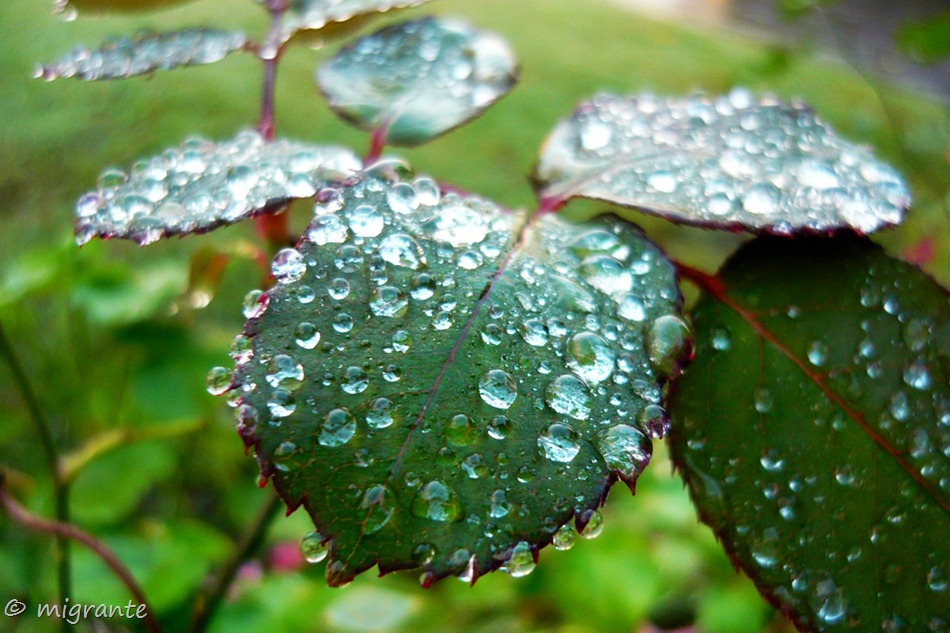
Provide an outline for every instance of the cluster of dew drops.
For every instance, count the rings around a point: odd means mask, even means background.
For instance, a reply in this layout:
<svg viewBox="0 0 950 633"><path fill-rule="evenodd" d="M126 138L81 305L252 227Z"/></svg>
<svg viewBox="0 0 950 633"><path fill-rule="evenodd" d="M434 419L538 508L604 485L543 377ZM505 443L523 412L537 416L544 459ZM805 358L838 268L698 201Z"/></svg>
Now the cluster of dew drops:
<svg viewBox="0 0 950 633"><path fill-rule="evenodd" d="M866 233L900 221L911 196L898 173L872 156L870 151L843 141L803 104L786 105L768 97L757 101L747 90L737 89L722 97L663 98L651 95L625 98L603 93L579 108L570 122L574 153L581 164L610 162L622 157L632 161L630 169L604 175L602 185L622 197L628 197L639 205L661 209L690 209L689 221L712 225L735 223L787 234L803 228L822 230L848 225Z"/></svg>
<svg viewBox="0 0 950 633"><path fill-rule="evenodd" d="M484 239L489 235L509 234L460 203L454 193L442 197L436 182L422 176L411 182L398 182L389 187L386 200L396 214L412 213L421 205L443 208L425 225L437 240L461 252L457 262L462 269L476 269L486 256L497 257L503 245ZM553 380L546 393L546 403L556 411L582 421L590 415L590 398L584 380L596 385L611 376L618 358L605 340L587 330L573 338L565 361L573 372ZM350 231L365 239L380 235L385 220L371 205L348 212L348 226L335 214L345 206L339 189L326 189L317 196L319 210L306 235L313 244L345 243ZM618 315L631 322L644 322L649 310L640 297L629 293L633 277L617 260L603 254L584 258L579 272L591 285L614 297ZM623 425L616 425L599 434L598 447L609 466L634 478L650 458L642 431ZM266 404L275 424L296 410L291 388L304 382L304 369L293 357L283 354L268 359L266 380L275 390ZM686 336L685 324L674 315L665 315L650 328L648 338L655 341L650 360L657 372L668 377ZM438 480L422 487L412 509L416 515L445 521L462 511L454 492ZM296 284L293 293L301 304L314 301L314 289L298 284L308 270L305 255L290 247L276 254L271 271L278 284ZM427 255L411 236L395 232L381 239L378 249L384 262L419 270ZM501 369L490 369L478 381L478 393L484 402L495 409L508 409L518 395L515 378ZM240 403L240 390L233 390L231 372L218 366L209 373L207 390L216 396L228 392L238 418L239 431L247 436L258 422L255 407ZM572 462L581 449L569 425L555 423L539 436L538 447L549 460L560 463ZM318 440L325 447L346 444L356 431L356 420L344 409L334 409L326 417ZM404 315L409 299L396 288L383 285L375 289L369 311L378 316ZM502 569L518 577L534 568L534 554L528 542L521 541L510 551ZM637 416L637 424L648 433L662 435L667 416L658 404L647 404ZM529 345L545 345L551 333L540 319L528 319L519 332ZM314 323L299 322L294 333L296 345L305 350L315 349L322 337ZM256 289L245 297L243 315L251 320L265 314L270 296ZM306 558L317 563L326 556L326 539L316 531L303 538L302 549ZM587 511L578 521L581 537L592 538L600 534L604 520L598 511ZM351 367L340 385L345 392L355 394L365 390L368 378L360 367ZM574 248L597 252L599 242L617 240L610 232L593 230L579 237ZM367 413L367 425L382 429L394 422L387 401ZM254 355L249 338L239 335L232 344L231 356L240 366ZM569 523L553 534L555 549L570 549L579 531ZM464 563L463 581L472 579L476 559L465 549L453 553L449 561ZM342 279L327 282L326 293L341 301L349 295L349 284ZM400 330L394 334L392 344L395 351L407 351L412 342L410 333ZM505 331L491 324L480 334L484 343L497 345ZM331 324L335 332L346 333L353 327L352 317L340 313ZM414 284L413 299L427 299L434 294L434 282ZM284 451L277 446L274 457L278 470L284 452L291 457L296 446ZM452 317L444 308L433 316L431 327L440 329L440 316ZM434 551L421 551L416 559L422 564L431 561ZM503 438L506 429L489 427L489 436ZM493 502L492 516L501 516L494 506L505 507L503 496ZM473 242L483 242L481 252L463 248ZM380 528L388 519L391 508L378 517ZM664 303L673 301L668 292L658 290ZM461 427L467 427L467 416L459 415ZM385 489L376 495L384 499ZM640 263L652 267L648 259ZM398 368L392 377L398 381Z"/></svg>
<svg viewBox="0 0 950 633"><path fill-rule="evenodd" d="M157 156L136 162L128 172L115 168L104 171L97 182L97 189L81 196L76 205L76 242L82 245L94 237L128 237L142 244L148 244L170 234L181 234L212 229L221 224L238 221L279 201L314 196L323 185L324 179L354 172L362 166L356 156L343 148L315 147L283 140L268 143L257 131L247 130L240 133L231 141L216 143L197 137L188 139L177 148L170 149Z"/></svg>

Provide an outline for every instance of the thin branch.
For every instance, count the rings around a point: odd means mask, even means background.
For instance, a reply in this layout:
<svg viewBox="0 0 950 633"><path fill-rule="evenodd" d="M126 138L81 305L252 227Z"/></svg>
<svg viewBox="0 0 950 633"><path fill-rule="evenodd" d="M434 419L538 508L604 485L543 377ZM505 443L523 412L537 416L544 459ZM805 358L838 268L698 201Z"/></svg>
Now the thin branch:
<svg viewBox="0 0 950 633"><path fill-rule="evenodd" d="M147 597L130 572L116 555L104 543L72 524L47 520L32 513L13 498L6 487L4 474L0 470L0 504L12 519L31 530L51 534L76 541L88 548L102 560L123 584L139 605L145 605L145 613L142 617L149 633L161 633L161 627L148 605Z"/></svg>
<svg viewBox="0 0 950 633"><path fill-rule="evenodd" d="M12 373L18 389L25 403L43 449L54 488L55 514L57 521L67 523L69 519L69 493L68 484L63 475L61 464L51 426L40 405L39 400L19 359L0 322L0 352L6 361ZM68 540L58 535L56 541L56 550L58 585L61 603L72 594L71 571L71 558Z"/></svg>
<svg viewBox="0 0 950 633"><path fill-rule="evenodd" d="M371 135L370 145L364 160L364 166L368 167L377 161L380 157L385 147L387 138L388 125L382 125L373 129Z"/></svg>
<svg viewBox="0 0 950 633"><path fill-rule="evenodd" d="M186 629L187 633L201 633L206 630L212 616L219 606L233 582L241 565L257 552L263 541L282 504L278 496L271 491L270 497L261 510L247 532L243 535L231 557L217 574L207 580L205 584L206 588L197 595L191 621Z"/></svg>

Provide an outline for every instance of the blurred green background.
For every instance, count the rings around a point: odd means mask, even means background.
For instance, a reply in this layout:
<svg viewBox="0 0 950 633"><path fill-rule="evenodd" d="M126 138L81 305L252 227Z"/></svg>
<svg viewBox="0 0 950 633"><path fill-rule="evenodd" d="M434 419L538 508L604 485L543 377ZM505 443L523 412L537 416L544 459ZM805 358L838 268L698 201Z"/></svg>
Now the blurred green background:
<svg viewBox="0 0 950 633"><path fill-rule="evenodd" d="M204 375L212 365L228 365L227 345L244 323L238 307L245 292L265 282L253 260L256 239L250 222L205 236L159 243L144 249L118 242L72 245L72 204L108 165L124 166L195 134L223 139L256 122L261 70L251 56L235 56L218 64L118 82L42 82L30 78L36 62L51 60L77 43L93 44L106 35L190 25L240 26L259 34L266 27L263 12L249 1L203 0L167 12L66 22L50 16L45 0L4 0L0 6L0 283L0 320L35 388L71 476L71 519L112 546L140 580L169 632L182 629L201 578L225 560L269 494L256 486L257 464L243 453L226 405L204 392ZM720 93L738 85L810 102L844 137L873 146L909 180L916 202L905 226L877 237L891 253L920 263L946 286L950 280L950 112L941 100L879 83L814 49L778 45L716 29L656 22L607 2L572 0L442 0L426 10L461 15L508 38L523 64L521 86L479 120L420 149L400 152L415 168L513 207L532 204L526 176L548 131L580 101L597 92ZM647 631L675 629L713 633L779 632L792 630L732 567L707 529L700 524L660 445L634 499L623 486L612 490L600 538L579 541L569 552L543 551L535 573L518 580L499 573L480 580L474 590L453 579L423 591L412 573L377 579L368 573L343 590L324 587L322 566L302 563L296 545L309 528L303 512L276 521L259 553L241 568L237 582L209 628L216 633L271 630L284 632L405 631ZM334 119L311 81L316 62L337 47L331 42L325 51L298 46L285 57L278 79L278 135L365 149L368 138ZM52 490L38 439L6 363L0 363L0 462L14 495L39 515L52 516ZM33 605L57 599L52 539L28 533L0 514L0 604L14 597ZM685 262L713 269L743 237L681 228L624 210L670 253ZM74 550L74 602L125 604L129 597L97 560L77 546ZM52 631L56 623L36 619L34 612L15 619L0 616L0 631ZM605 206L575 202L567 212L581 217ZM295 228L305 226L307 210L301 206L292 218ZM425 11L387 15L369 28Z"/></svg>

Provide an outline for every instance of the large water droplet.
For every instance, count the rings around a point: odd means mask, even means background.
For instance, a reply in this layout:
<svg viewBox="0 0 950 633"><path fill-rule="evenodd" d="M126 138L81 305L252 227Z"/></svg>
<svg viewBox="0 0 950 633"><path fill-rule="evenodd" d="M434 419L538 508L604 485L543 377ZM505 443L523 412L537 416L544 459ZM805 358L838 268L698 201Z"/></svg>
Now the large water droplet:
<svg viewBox="0 0 950 633"><path fill-rule="evenodd" d="M459 520L462 515L462 508L457 493L445 484L436 480L428 483L420 488L413 499L411 507L412 513L416 516L440 522L453 522Z"/></svg>
<svg viewBox="0 0 950 633"><path fill-rule="evenodd" d="M563 424L557 423L549 426L538 440L538 444L542 449L546 458L552 461L566 463L570 462L576 457L580 450L580 446L577 440L577 436L572 428Z"/></svg>
<svg viewBox="0 0 950 633"><path fill-rule="evenodd" d="M575 376L566 374L558 377L550 383L545 392L545 402L555 411L579 420L585 420L589 418L591 410L591 396L587 385L581 380Z"/></svg>
<svg viewBox="0 0 950 633"><path fill-rule="evenodd" d="M278 283L285 284L297 281L306 273L307 267L302 254L294 248L286 248L279 251L275 256L272 263L272 273Z"/></svg>
<svg viewBox="0 0 950 633"><path fill-rule="evenodd" d="M484 374L480 380L478 386L480 395L483 401L490 406L500 409L508 409L517 398L517 386L513 377L508 373L498 369L493 369Z"/></svg>
<svg viewBox="0 0 950 633"><path fill-rule="evenodd" d="M341 383L341 388L344 392L354 395L365 391L368 386L369 380L365 371L361 368L357 366L350 366L345 370L344 377Z"/></svg>
<svg viewBox="0 0 950 633"><path fill-rule="evenodd" d="M571 549L576 542L577 532L573 525L569 524L566 524L558 529L553 538L553 546L560 551L565 551Z"/></svg>
<svg viewBox="0 0 950 633"><path fill-rule="evenodd" d="M614 370L616 355L610 345L601 337L590 332L583 332L574 336L568 344L567 355L567 365L581 378L589 384L595 385L609 378Z"/></svg>
<svg viewBox="0 0 950 633"><path fill-rule="evenodd" d="M325 538L318 531L313 531L303 537L300 544L300 551L306 561L310 563L318 563L324 560L327 556L329 552L329 543L324 543Z"/></svg>
<svg viewBox="0 0 950 633"><path fill-rule="evenodd" d="M629 481L634 480L643 470L649 462L652 454L652 442L646 435L633 427L626 425L615 425L597 434L596 444L608 467L617 472L620 476Z"/></svg>
<svg viewBox="0 0 950 633"><path fill-rule="evenodd" d="M366 421L368 426L375 429L385 428L391 426L394 422L392 402L384 396L374 401L372 406L366 415Z"/></svg>
<svg viewBox="0 0 950 633"><path fill-rule="evenodd" d="M686 323L676 315L665 315L660 317L651 325L646 338L646 344L651 364L658 378L664 379L674 376L686 362L692 350L692 342L690 330Z"/></svg>
<svg viewBox="0 0 950 633"><path fill-rule="evenodd" d="M355 435L356 429L356 420L347 409L340 408L331 410L326 416L321 427L318 439L319 444L326 447L337 447L345 444Z"/></svg>
<svg viewBox="0 0 950 633"><path fill-rule="evenodd" d="M530 545L524 541L520 541L514 547L509 557L501 569L505 572L516 578L522 577L528 575L535 569L536 565Z"/></svg>
<svg viewBox="0 0 950 633"><path fill-rule="evenodd" d="M408 310L408 299L398 288L391 286L383 286L374 290L373 296L369 305L371 311L374 315L382 317L391 318L404 316Z"/></svg>
<svg viewBox="0 0 950 633"><path fill-rule="evenodd" d="M633 286L633 275L622 263L612 257L605 255L593 255L584 259L580 266L579 270L581 277L596 288L607 294L612 295L629 292Z"/></svg>
<svg viewBox="0 0 950 633"><path fill-rule="evenodd" d="M540 347L546 345L549 339L547 328L541 320L537 319L529 319L523 323L520 329L522 337L529 345Z"/></svg>
<svg viewBox="0 0 950 633"><path fill-rule="evenodd" d="M379 253L385 261L393 265L418 270L426 266L426 259L422 248L416 240L406 234L398 233L389 235L382 240L379 246Z"/></svg>
<svg viewBox="0 0 950 633"><path fill-rule="evenodd" d="M216 396L221 395L228 391L231 384L232 372L223 367L214 367L208 372L206 380L206 387L209 394Z"/></svg>
<svg viewBox="0 0 950 633"><path fill-rule="evenodd" d="M365 491L359 507L366 512L362 525L367 534L375 533L384 527L389 521L395 509L395 503L392 495L384 485L373 485Z"/></svg>
<svg viewBox="0 0 950 633"><path fill-rule="evenodd" d="M320 341L321 335L314 324L307 322L301 322L295 330L295 341L297 345L303 349L313 350Z"/></svg>
<svg viewBox="0 0 950 633"><path fill-rule="evenodd" d="M268 400L267 405L268 410L273 418L278 419L289 417L296 410L296 403L294 397L290 392L283 389L276 389Z"/></svg>
<svg viewBox="0 0 950 633"><path fill-rule="evenodd" d="M267 383L272 387L292 391L300 387L304 378L304 371L302 366L294 359L287 355L281 354L273 357L267 364L268 372L265 376Z"/></svg>
<svg viewBox="0 0 950 633"><path fill-rule="evenodd" d="M384 225L384 219L372 206L366 205L360 205L349 214L349 225L354 234L361 237L376 237L382 232Z"/></svg>

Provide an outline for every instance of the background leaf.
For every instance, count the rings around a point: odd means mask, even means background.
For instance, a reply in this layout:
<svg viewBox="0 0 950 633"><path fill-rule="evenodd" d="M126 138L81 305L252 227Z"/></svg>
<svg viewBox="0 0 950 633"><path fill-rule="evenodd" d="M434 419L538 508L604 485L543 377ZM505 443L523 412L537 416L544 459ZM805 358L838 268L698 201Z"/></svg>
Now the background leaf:
<svg viewBox="0 0 950 633"><path fill-rule="evenodd" d="M283 39L288 40L297 32L303 30L319 30L332 23L344 22L363 15L416 6L426 3L431 0L291 0L290 10L284 16L282 27Z"/></svg>
<svg viewBox="0 0 950 633"><path fill-rule="evenodd" d="M523 217L505 213L482 199L440 194L432 181L424 177L411 183L369 175L323 203L299 247L277 253L273 269L278 285L265 295L250 295L246 333L236 341L234 387L239 390L238 427L291 509L303 503L320 531L310 539L330 542L329 583L341 585L378 562L381 572L424 567L423 584L454 573L470 581L503 565L515 576L534 568L533 554L576 514L582 529L617 476L632 486L652 454L650 436L663 435L667 422L659 388L689 350L672 266L635 228L613 217L574 226L548 214L517 240Z"/></svg>
<svg viewBox="0 0 950 633"><path fill-rule="evenodd" d="M129 173L111 168L100 175L97 190L83 195L76 204L76 240L81 245L94 237L131 239L143 245L167 236L204 232L263 213L280 211L291 199L312 197L324 186L360 168L362 163L350 150L338 147L312 146L284 140L266 143L258 132L244 131L231 141L215 143L199 138L187 139L180 147L136 163Z"/></svg>
<svg viewBox="0 0 950 633"><path fill-rule="evenodd" d="M950 310L946 291L913 267L885 256L879 247L853 236L833 239L760 239L746 246L728 262L694 311L698 354L678 385L671 405L675 423L671 435L673 456L701 513L733 557L771 601L789 613L805 631L870 630L945 631L948 625L950 543L946 537L950 524Z"/></svg>
<svg viewBox="0 0 950 633"><path fill-rule="evenodd" d="M36 77L51 80L61 78L75 78L87 80L103 80L118 79L186 66L210 64L224 59L227 55L243 49L249 43L244 32L207 29L202 28L163 33L142 32L134 38L123 37L106 41L99 49L91 49L80 46L50 64L39 67L35 73Z"/></svg>
<svg viewBox="0 0 950 633"><path fill-rule="evenodd" d="M560 122L544 145L535 177L541 196L555 198L587 197L632 207L679 222L717 228L739 228L786 234L801 230L822 231L848 226L865 233L900 222L911 197L901 177L891 168L874 158L869 150L842 140L804 104L784 104L771 98L756 99L744 90L736 90L724 97L661 98L650 95L625 98L604 94L580 105L569 118Z"/></svg>
<svg viewBox="0 0 950 633"><path fill-rule="evenodd" d="M477 30L460 20L429 18L390 26L356 41L319 69L317 79L320 87L336 114L360 127L384 132L387 142L405 145L417 145L475 118L512 88L516 79L516 64L513 54L505 41L497 35Z"/></svg>

